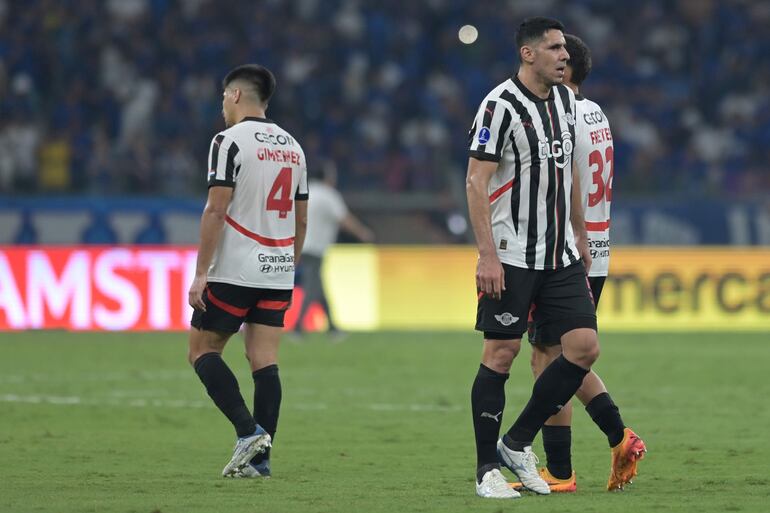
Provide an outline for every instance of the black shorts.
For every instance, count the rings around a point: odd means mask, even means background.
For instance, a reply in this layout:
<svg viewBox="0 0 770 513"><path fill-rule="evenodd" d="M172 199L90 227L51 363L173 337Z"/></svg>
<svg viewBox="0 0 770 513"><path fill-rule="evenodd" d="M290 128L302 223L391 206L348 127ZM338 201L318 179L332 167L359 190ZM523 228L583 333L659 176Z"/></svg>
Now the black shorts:
<svg viewBox="0 0 770 513"><path fill-rule="evenodd" d="M500 300L495 300L487 295L480 295L478 303L476 330L483 331L486 339L520 339L527 329L531 304L538 305L533 314L533 321L538 330L547 328L550 333L558 334L557 341L567 332L577 328L585 328L596 329L596 315L583 264L579 262L570 266L555 270L530 270L503 264L506 288Z"/></svg>
<svg viewBox="0 0 770 513"><path fill-rule="evenodd" d="M539 344L547 346L551 346L560 344L560 339L561 335L549 332L547 326L540 330L536 328L533 318L533 313L536 309L536 305L533 304L530 311L530 316L528 326L528 339L531 344ZM599 300L606 280L606 276L600 276L596 277L588 277L588 281L594 304L598 309Z"/></svg>
<svg viewBox="0 0 770 513"><path fill-rule="evenodd" d="M191 325L196 328L205 330L232 333L238 332L243 322L260 324L277 327L283 327L285 314L291 304L293 290L254 288L215 282L209 282L203 294L203 300L206 306L206 311L195 310L192 316Z"/></svg>

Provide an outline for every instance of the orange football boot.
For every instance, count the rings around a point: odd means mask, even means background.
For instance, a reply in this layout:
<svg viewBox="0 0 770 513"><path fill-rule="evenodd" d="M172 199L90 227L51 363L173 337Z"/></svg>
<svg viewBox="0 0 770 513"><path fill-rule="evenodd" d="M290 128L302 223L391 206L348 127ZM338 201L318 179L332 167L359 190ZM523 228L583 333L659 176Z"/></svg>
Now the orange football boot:
<svg viewBox="0 0 770 513"><path fill-rule="evenodd" d="M576 492L576 475L573 469L572 475L567 479L559 479L551 475L547 468L540 468L539 471L541 477L549 486L551 493L569 493ZM524 489L523 485L519 482L514 482L509 485L516 490L520 491Z"/></svg>
<svg viewBox="0 0 770 513"><path fill-rule="evenodd" d="M647 450L644 443L631 429L626 427L624 430L624 436L621 442L611 449L611 470L607 486L607 491L623 490L625 485L632 482L633 477L637 476L637 462L643 458Z"/></svg>

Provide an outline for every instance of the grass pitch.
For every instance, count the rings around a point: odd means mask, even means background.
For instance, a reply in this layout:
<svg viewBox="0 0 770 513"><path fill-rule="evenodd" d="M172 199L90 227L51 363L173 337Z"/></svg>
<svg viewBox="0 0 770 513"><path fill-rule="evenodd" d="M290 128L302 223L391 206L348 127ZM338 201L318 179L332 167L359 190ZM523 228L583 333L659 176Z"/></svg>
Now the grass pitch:
<svg viewBox="0 0 770 513"><path fill-rule="evenodd" d="M224 480L219 473L231 455L234 431L209 400L199 380L186 363L186 334L111 334L32 332L0 335L0 512L58 512L194 513L199 512L495 512L512 510L574 512L682 512L765 511L770 483L767 473L770 450L767 442L770 346L768 335L602 335L603 354L596 368L607 384L627 423L645 439L649 450L634 484L625 493L604 492L610 458L605 439L580 407L576 408L572 459L578 475L578 494L531 496L509 502L476 499L473 484L475 455L469 407L470 387L478 365L481 344L477 334L403 333L356 334L335 345L318 335L284 343L280 362L284 399L270 480ZM524 347L507 386L507 406L502 425L506 430L530 393L529 349ZM239 378L248 404L253 389L240 340L234 337L224 355ZM534 449L543 457L539 440Z"/></svg>

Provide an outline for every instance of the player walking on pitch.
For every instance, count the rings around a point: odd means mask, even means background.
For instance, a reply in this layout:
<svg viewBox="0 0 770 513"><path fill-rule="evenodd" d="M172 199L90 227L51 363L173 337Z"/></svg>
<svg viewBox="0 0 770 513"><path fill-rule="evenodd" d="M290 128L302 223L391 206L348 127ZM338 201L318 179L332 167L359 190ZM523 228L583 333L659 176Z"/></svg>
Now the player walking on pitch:
<svg viewBox="0 0 770 513"><path fill-rule="evenodd" d="M295 138L266 117L267 104L275 89L275 78L268 69L257 65L243 65L230 72L223 81L223 114L227 128L213 138L209 152L208 199L202 215L196 272L189 293L189 304L195 309L191 321L188 358L213 401L235 428L237 439L232 457L222 471L224 477L270 477L269 449L276 432L282 393L277 364L277 356L285 313L291 302L295 266L298 261L306 231L308 194L305 155ZM221 356L228 339L245 323L245 347L254 382L254 412L249 411L240 392L236 378Z"/></svg>
<svg viewBox="0 0 770 513"><path fill-rule="evenodd" d="M526 488L540 494L550 494L550 488L537 471L537 458L531 449L532 441L547 419L559 411L578 389L599 355L595 311L585 275L591 261L580 200L579 183L573 176L572 155L575 133L575 95L562 83L568 57L561 23L553 19L538 17L525 20L520 26L516 38L521 64L516 76L500 84L483 99L470 132L469 160L466 186L470 216L479 251L476 280L479 295L476 328L484 333L482 360L470 394L477 451L476 493L482 497L507 499L519 497L500 472L500 462L514 472ZM498 440L505 401L504 387L513 358L518 354L531 303L539 305L533 316L538 329L548 328L561 339L563 351L537 378L529 401L507 433Z"/></svg>
<svg viewBox="0 0 770 513"><path fill-rule="evenodd" d="M613 163L614 150L609 123L600 106L580 95L579 88L591 70L591 54L584 42L574 35L565 34L566 48L570 56L565 71L564 82L576 95L576 132L573 159L578 171L590 251L593 260L588 275L594 302L597 308L609 267L610 243L609 239L610 209L612 197ZM622 489L637 473L637 463L647 451L644 442L629 428L624 425L618 409L598 375L591 370L586 376L576 395L596 424L606 434L611 450L611 467L607 490ZM576 492L576 478L571 461L571 429L572 407L570 402L546 422L542 430L543 443L547 465L539 471L553 492ZM560 337L544 328L541 333L532 326L528 338L532 346L532 368L536 379L549 364L561 354Z"/></svg>

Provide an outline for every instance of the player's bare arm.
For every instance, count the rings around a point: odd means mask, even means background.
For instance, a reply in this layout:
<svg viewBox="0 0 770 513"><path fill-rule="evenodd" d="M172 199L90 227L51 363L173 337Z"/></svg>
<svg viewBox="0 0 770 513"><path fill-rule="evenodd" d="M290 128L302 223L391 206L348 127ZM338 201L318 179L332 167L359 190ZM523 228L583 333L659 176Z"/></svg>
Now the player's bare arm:
<svg viewBox="0 0 770 513"><path fill-rule="evenodd" d="M227 210L233 195L233 188L224 186L213 186L209 188L207 202L201 218L200 235L195 275L188 294L188 302L194 309L206 311L202 297L207 281L207 274L216 248L219 242L225 221Z"/></svg>
<svg viewBox="0 0 770 513"><path fill-rule="evenodd" d="M578 168L573 160L572 167L572 180L571 211L570 220L575 237L575 243L585 266L587 274L590 270L592 259L588 245L588 237L585 222L585 217L582 205L582 192L580 186L580 180Z"/></svg>
<svg viewBox="0 0 770 513"><path fill-rule="evenodd" d="M295 229L294 252L294 261L295 267L299 262L307 230L308 214L308 200L295 200Z"/></svg>
<svg viewBox="0 0 770 513"><path fill-rule="evenodd" d="M374 241L374 233L360 221L360 220L350 213L349 213L340 221L340 226L347 232L351 234L362 242L370 243Z"/></svg>
<svg viewBox="0 0 770 513"><path fill-rule="evenodd" d="M489 183L498 166L498 162L483 161L470 157L469 161L466 180L466 192L470 218L476 240L479 253L476 275L476 284L479 291L490 295L495 299L499 299L503 290L505 290L504 271L496 252L492 231L489 201Z"/></svg>

